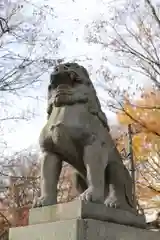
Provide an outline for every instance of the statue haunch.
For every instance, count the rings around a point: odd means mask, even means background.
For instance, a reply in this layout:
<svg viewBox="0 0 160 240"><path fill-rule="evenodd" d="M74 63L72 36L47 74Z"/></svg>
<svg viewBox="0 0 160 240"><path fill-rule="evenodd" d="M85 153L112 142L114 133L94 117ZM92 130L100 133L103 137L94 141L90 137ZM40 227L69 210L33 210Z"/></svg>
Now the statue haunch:
<svg viewBox="0 0 160 240"><path fill-rule="evenodd" d="M108 207L113 207L135 212L132 196L132 180L127 170L123 164L119 153L115 146L113 141L109 133L109 128L105 114L103 113L93 85L85 68L75 63L59 64L51 76L48 88L48 106L47 110L48 116L48 120L41 132L40 137L40 146L42 151L41 170L41 197L34 203L33 207L52 205L57 203L57 186L62 166L62 162L65 161L72 165L77 170L76 179L76 185L80 193L81 200L103 203Z"/></svg>

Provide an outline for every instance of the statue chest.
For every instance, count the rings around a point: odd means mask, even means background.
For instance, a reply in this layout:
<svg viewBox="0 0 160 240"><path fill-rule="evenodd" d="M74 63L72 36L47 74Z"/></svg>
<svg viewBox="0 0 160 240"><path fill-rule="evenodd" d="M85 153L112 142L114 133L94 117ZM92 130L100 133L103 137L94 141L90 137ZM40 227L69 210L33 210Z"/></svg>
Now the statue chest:
<svg viewBox="0 0 160 240"><path fill-rule="evenodd" d="M87 106L84 104L77 104L75 105L69 105L62 107L54 107L52 111L51 115L48 121L47 125L56 125L60 123L61 123L65 126L71 128L86 128L88 124L89 126L91 125L93 120L92 119L91 115L88 111Z"/></svg>

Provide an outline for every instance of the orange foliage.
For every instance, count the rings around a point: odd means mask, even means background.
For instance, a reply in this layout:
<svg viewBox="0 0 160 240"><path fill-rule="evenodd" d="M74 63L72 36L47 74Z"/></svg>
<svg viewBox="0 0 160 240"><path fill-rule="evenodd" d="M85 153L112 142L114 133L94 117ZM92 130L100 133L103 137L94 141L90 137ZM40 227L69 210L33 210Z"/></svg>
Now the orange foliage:
<svg viewBox="0 0 160 240"><path fill-rule="evenodd" d="M11 180L10 182L10 186L9 188L10 190L7 196L8 200L6 204L5 201L0 201L0 238L4 231L8 231L9 226L14 227L24 226L28 225L29 215L29 209L31 208L32 202L32 198L30 202L28 199L27 190L29 189L27 183L23 182L19 185L20 184L15 184L13 189L13 184ZM72 175L73 169L70 165L66 164L63 167L60 178L58 186L58 202L65 202L70 201L76 197L77 193L73 186L72 185ZM26 196L25 194L23 198L20 197L21 193L20 195L22 189L26 189ZM34 189L34 185L32 185L33 191ZM21 207L17 207L18 203ZM17 177L17 181L19 180Z"/></svg>
<svg viewBox="0 0 160 240"><path fill-rule="evenodd" d="M141 96L140 98L133 103L127 97L126 99L122 111L117 113L117 116L120 123L124 125L132 124L132 128L134 133L133 138L133 148L136 154L139 159L146 157L152 152L159 152L160 148L160 96L160 92L158 91L150 90L146 90ZM126 144L127 138L124 137L122 143L120 144Z"/></svg>
<svg viewBox="0 0 160 240"><path fill-rule="evenodd" d="M159 183L160 169L160 154L159 156L160 148L160 92L152 89L144 92L138 100L131 102L128 96L124 103L122 111L117 113L118 121L119 119L120 124L126 125L131 124L132 128L132 143L133 155L136 165L141 165L141 169L137 168L136 185L136 191L138 199L141 201L142 207L146 208L150 206L155 207L155 208L160 206L160 201L159 203L160 195L160 187ZM126 149L126 146L128 146L128 134L123 133L121 137L117 142L119 150Z"/></svg>
<svg viewBox="0 0 160 240"><path fill-rule="evenodd" d="M17 222L16 225L17 226L24 226L28 225L29 215L29 207L24 207L19 209L18 208L18 213L19 217Z"/></svg>

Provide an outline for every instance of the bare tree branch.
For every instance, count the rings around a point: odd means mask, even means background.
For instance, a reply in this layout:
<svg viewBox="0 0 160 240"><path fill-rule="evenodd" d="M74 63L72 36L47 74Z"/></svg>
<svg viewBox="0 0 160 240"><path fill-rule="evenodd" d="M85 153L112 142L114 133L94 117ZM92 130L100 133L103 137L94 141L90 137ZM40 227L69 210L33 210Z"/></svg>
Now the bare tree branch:
<svg viewBox="0 0 160 240"><path fill-rule="evenodd" d="M154 6L153 5L150 0L145 0L148 5L150 8L152 12L152 14L154 17L156 21L160 28L160 20L156 12L156 10Z"/></svg>

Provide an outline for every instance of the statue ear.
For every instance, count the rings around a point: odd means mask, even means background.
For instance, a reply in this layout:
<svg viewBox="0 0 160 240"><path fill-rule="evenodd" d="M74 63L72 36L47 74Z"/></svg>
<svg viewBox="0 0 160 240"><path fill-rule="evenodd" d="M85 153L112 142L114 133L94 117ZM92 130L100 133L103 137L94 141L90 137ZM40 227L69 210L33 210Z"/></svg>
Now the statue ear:
<svg viewBox="0 0 160 240"><path fill-rule="evenodd" d="M89 86L90 84L91 86L91 82L88 71L86 70L87 69L82 66L80 66L82 74L81 80L84 84Z"/></svg>
<svg viewBox="0 0 160 240"><path fill-rule="evenodd" d="M75 79L75 82L79 83L83 83L83 80L82 79L78 74Z"/></svg>
<svg viewBox="0 0 160 240"><path fill-rule="evenodd" d="M83 67L82 67L84 74L85 75L88 80L89 78L89 74L87 70Z"/></svg>
<svg viewBox="0 0 160 240"><path fill-rule="evenodd" d="M75 81L75 83L83 84L88 86L91 85L90 79L89 79L85 77L80 77L78 74L77 76L74 81Z"/></svg>

